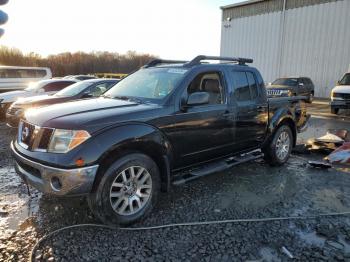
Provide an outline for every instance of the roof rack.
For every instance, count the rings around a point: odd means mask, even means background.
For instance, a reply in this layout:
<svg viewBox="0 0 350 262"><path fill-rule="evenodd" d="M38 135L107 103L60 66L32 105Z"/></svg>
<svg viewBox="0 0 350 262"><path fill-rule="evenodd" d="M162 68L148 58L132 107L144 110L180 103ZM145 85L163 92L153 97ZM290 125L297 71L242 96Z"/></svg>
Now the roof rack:
<svg viewBox="0 0 350 262"><path fill-rule="evenodd" d="M189 61L173 60L165 60L159 59L155 59L151 61L150 62L143 66L143 68L146 68L153 67L160 64L183 64L188 62Z"/></svg>
<svg viewBox="0 0 350 262"><path fill-rule="evenodd" d="M216 60L234 62L238 62L238 64L243 65L244 65L247 63L253 63L253 59L247 58L233 57L229 57L211 56L199 55L189 62L184 65L185 66L189 67L200 64L202 60Z"/></svg>

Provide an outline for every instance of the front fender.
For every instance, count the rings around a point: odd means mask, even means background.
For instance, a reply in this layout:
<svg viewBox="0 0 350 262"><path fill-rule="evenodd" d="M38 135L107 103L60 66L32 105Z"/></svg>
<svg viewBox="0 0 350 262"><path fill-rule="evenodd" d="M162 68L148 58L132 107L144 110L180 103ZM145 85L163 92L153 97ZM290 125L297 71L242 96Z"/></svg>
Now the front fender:
<svg viewBox="0 0 350 262"><path fill-rule="evenodd" d="M85 160L86 165L93 165L98 163L104 158L112 152L121 148L128 148L132 149L137 146L146 147L146 149L153 149L158 151L159 153L168 157L169 161L172 159L171 150L171 144L163 133L158 129L150 125L142 123L135 123L131 124L127 124L114 127L96 134L89 140L84 143L79 151L76 155L76 157L80 157Z"/></svg>

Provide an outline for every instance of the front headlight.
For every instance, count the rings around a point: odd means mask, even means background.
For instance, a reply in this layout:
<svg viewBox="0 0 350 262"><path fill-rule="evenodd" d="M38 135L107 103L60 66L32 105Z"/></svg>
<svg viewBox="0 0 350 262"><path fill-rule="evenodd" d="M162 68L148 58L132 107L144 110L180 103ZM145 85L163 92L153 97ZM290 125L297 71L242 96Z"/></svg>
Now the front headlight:
<svg viewBox="0 0 350 262"><path fill-rule="evenodd" d="M56 129L53 134L49 145L48 152L57 153L65 153L71 150L86 141L86 140L90 138L90 134L86 131L82 130L68 130Z"/></svg>

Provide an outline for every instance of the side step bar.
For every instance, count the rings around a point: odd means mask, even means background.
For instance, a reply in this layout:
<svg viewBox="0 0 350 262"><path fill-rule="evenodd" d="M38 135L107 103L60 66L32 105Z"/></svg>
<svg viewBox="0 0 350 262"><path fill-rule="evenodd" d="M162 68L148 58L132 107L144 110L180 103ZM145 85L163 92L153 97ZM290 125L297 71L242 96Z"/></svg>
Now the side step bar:
<svg viewBox="0 0 350 262"><path fill-rule="evenodd" d="M193 169L183 174L180 178L173 181L172 184L175 185L181 185L192 180L214 173L223 171L228 169L239 164L258 159L263 157L263 154L260 149L259 150L255 150L247 153L232 157L226 159L204 165L198 168Z"/></svg>

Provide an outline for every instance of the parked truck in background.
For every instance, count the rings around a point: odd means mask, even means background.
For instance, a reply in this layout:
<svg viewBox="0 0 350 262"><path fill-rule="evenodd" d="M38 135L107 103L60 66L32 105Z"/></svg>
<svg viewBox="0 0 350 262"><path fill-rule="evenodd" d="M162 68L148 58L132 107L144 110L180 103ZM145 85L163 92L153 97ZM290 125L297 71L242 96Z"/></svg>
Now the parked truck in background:
<svg viewBox="0 0 350 262"><path fill-rule="evenodd" d="M264 82L258 70L246 65L251 59L199 56L188 62L176 61L154 60L139 70L123 79L100 98L70 102L41 108L27 113L24 120L20 122L17 139L11 143L17 173L29 184L45 193L60 196L86 195L92 212L104 223L115 224L131 224L148 214L159 198L161 191L168 191L170 187L216 172L224 170L238 164L264 156L265 160L272 165L282 165L287 161L296 142L298 132L304 128L307 120L306 113L300 97L267 98ZM205 60L218 60L226 63L201 63Z"/></svg>
<svg viewBox="0 0 350 262"><path fill-rule="evenodd" d="M349 109L350 107L350 72L346 73L345 73L341 80L337 82L337 85L332 89L331 94L331 100L330 104L331 108L331 113L336 114L338 114L340 108L341 109Z"/></svg>

